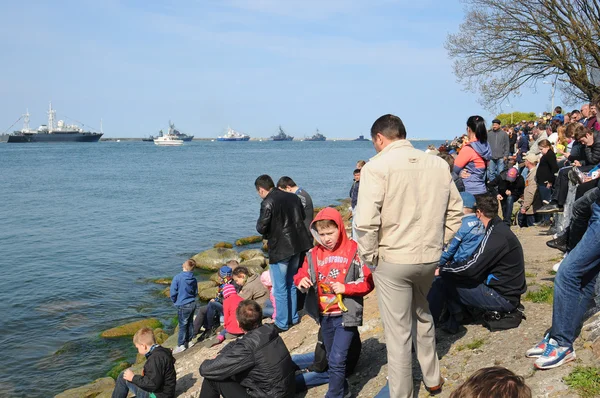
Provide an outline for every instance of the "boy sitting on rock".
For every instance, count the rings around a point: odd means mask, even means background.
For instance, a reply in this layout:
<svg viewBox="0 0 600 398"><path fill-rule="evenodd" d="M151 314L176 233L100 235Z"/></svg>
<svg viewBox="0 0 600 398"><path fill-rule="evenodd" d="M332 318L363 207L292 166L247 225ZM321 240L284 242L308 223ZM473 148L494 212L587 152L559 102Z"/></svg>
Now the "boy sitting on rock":
<svg viewBox="0 0 600 398"><path fill-rule="evenodd" d="M184 270L173 278L170 289L170 297L178 311L179 332L178 337L178 345L173 352L175 354L183 351L192 345L193 331L193 317L196 310L196 302L198 294L198 283L192 271L196 264L194 260L190 259L183 263L182 268Z"/></svg>
<svg viewBox="0 0 600 398"><path fill-rule="evenodd" d="M145 356L147 360L143 368L142 375L135 375L131 369L127 369L120 374L116 380L116 384L112 394L112 398L126 398L129 392L133 393L137 398L146 398L150 397L163 398L170 398L175 397L176 377L176 372L174 366L175 360L172 355L170 350L156 344L152 328L141 328L133 337L133 342L139 353Z"/></svg>
<svg viewBox="0 0 600 398"><path fill-rule="evenodd" d="M369 293L374 286L370 269L362 263L357 252L357 243L347 237L341 214L334 208L325 208L317 214L311 226L311 231L317 243L307 254L302 267L294 278L294 282L302 291L307 292L305 308L308 314L320 323L329 369L329 387L327 397L345 397L350 392L346 377L347 358L350 346L358 333L358 326L362 326L363 304L363 296Z"/></svg>
<svg viewBox="0 0 600 398"><path fill-rule="evenodd" d="M223 298L224 329L219 334L215 342L210 346L214 346L222 343L226 338L227 334L235 336L243 335L243 331L238 324L236 316L236 311L239 303L243 301L243 300L237 293L233 284L226 284L223 288L222 294Z"/></svg>

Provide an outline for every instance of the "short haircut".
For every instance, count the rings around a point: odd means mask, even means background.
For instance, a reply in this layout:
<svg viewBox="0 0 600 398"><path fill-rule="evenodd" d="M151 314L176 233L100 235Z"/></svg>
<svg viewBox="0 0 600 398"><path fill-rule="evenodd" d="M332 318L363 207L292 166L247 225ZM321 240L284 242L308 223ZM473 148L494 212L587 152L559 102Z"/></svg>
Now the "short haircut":
<svg viewBox="0 0 600 398"><path fill-rule="evenodd" d="M238 266L233 270L232 275L238 277L241 275L249 276L249 269L244 266Z"/></svg>
<svg viewBox="0 0 600 398"><path fill-rule="evenodd" d="M437 156L441 158L447 162L450 168L450 172L454 171L453 170L454 164L454 159L450 154L443 152L444 153L439 153Z"/></svg>
<svg viewBox="0 0 600 398"><path fill-rule="evenodd" d="M277 187L280 188L296 187L297 185L290 177L284 176L280 178L277 183Z"/></svg>
<svg viewBox="0 0 600 398"><path fill-rule="evenodd" d="M580 139L585 138L585 137L587 134L591 134L591 130L579 124L575 129L574 136L575 140L579 141Z"/></svg>
<svg viewBox="0 0 600 398"><path fill-rule="evenodd" d="M263 318L262 310L260 306L256 301L250 300L243 300L238 306L236 312L236 317L238 322L241 329L247 332L255 329L262 325L262 316Z"/></svg>
<svg viewBox="0 0 600 398"><path fill-rule="evenodd" d="M405 127L401 119L394 115L390 114L386 114L378 118L374 123L371 128L371 137L375 138L378 133L391 140L406 139L406 135L407 136Z"/></svg>
<svg viewBox="0 0 600 398"><path fill-rule="evenodd" d="M361 169L355 169L353 173L354 174L360 174L361 173Z"/></svg>
<svg viewBox="0 0 600 398"><path fill-rule="evenodd" d="M545 130L546 128L546 123L540 122L539 122L537 126L537 129L540 130Z"/></svg>
<svg viewBox="0 0 600 398"><path fill-rule="evenodd" d="M196 267L196 263L195 260L191 259L187 259L183 264L183 268L188 271L190 271Z"/></svg>
<svg viewBox="0 0 600 398"><path fill-rule="evenodd" d="M154 334L152 329L148 327L145 327L140 329L134 334L133 338L133 342L135 345L142 344L147 346L151 346L156 343L155 340Z"/></svg>
<svg viewBox="0 0 600 398"><path fill-rule="evenodd" d="M450 398L531 398L532 396L531 390L525 383L524 378L503 367L489 367L480 369L474 373L460 386L450 395Z"/></svg>
<svg viewBox="0 0 600 398"><path fill-rule="evenodd" d="M476 205L478 210L487 218L494 218L498 213L498 201L496 196L489 194L484 194L480 195L476 195Z"/></svg>
<svg viewBox="0 0 600 398"><path fill-rule="evenodd" d="M543 140L542 140L538 143L538 147L545 148L551 148L552 146L552 145L549 140L545 139Z"/></svg>
<svg viewBox="0 0 600 398"><path fill-rule="evenodd" d="M315 227L317 230L318 231L320 227L321 228L334 227L339 228L339 227L335 221L327 219L323 219L325 220L319 220L314 222Z"/></svg>
<svg viewBox="0 0 600 398"><path fill-rule="evenodd" d="M367 162L363 160L359 160L358 162L357 160L357 166L359 167L363 167L366 163Z"/></svg>
<svg viewBox="0 0 600 398"><path fill-rule="evenodd" d="M257 191L260 188L262 188L268 191L269 191L275 188L275 185L272 179L269 175L263 174L265 175L260 175L255 181L255 187Z"/></svg>

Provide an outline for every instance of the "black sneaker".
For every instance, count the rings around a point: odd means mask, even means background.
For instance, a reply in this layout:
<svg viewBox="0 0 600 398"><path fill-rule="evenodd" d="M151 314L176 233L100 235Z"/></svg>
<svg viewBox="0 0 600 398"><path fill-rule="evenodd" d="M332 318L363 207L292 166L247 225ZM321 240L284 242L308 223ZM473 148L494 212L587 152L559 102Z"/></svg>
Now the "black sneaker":
<svg viewBox="0 0 600 398"><path fill-rule="evenodd" d="M551 248L557 249L563 252L567 252L567 249L568 235L566 234L563 235L558 237L552 240L546 242L546 245Z"/></svg>
<svg viewBox="0 0 600 398"><path fill-rule="evenodd" d="M289 329L282 329L276 325L274 323L273 326L278 333L280 334L285 332Z"/></svg>
<svg viewBox="0 0 600 398"><path fill-rule="evenodd" d="M558 213L563 212L563 207L558 205L556 202L551 202L548 204L543 206L536 211L536 213L546 214L549 213Z"/></svg>

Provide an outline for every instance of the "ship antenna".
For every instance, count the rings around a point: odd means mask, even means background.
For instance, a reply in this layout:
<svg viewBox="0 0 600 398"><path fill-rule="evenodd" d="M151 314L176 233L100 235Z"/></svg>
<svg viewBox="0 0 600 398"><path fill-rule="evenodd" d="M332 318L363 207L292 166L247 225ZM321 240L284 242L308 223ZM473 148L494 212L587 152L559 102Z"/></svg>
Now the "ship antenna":
<svg viewBox="0 0 600 398"><path fill-rule="evenodd" d="M100 124L100 133L104 134L103 133L103 121L101 117Z"/></svg>
<svg viewBox="0 0 600 398"><path fill-rule="evenodd" d="M50 132L54 130L54 123L55 113L56 113L52 108L51 102L49 103L48 120L48 131Z"/></svg>
<svg viewBox="0 0 600 398"><path fill-rule="evenodd" d="M28 109L26 109L26 114L23 115L24 121L23 126L23 130L25 131L29 131L30 127L29 128L30 114L28 113Z"/></svg>

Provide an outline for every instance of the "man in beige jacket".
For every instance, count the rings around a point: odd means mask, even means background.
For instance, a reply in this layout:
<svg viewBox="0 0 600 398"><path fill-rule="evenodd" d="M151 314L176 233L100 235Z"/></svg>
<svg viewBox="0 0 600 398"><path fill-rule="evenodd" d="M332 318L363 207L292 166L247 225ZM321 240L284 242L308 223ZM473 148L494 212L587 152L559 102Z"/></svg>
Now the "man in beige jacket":
<svg viewBox="0 0 600 398"><path fill-rule="evenodd" d="M538 156L532 153L528 153L525 157L525 166L529 171L525 183L525 187L522 206L520 210L521 216L521 223L518 225L528 227L533 226L535 220L534 215L536 212L542 205L541 199L538 192L536 180L537 166L539 160Z"/></svg>
<svg viewBox="0 0 600 398"><path fill-rule="evenodd" d="M360 255L368 265L377 266L374 276L380 312L383 321L388 355L388 376L391 398L413 398L412 359L411 350L413 317L416 325L416 353L422 370L424 384L429 392L439 392L443 383L440 372L436 348L433 320L429 308L427 297L444 244L450 240L460 227L462 214L462 200L455 186L447 164L444 160L415 149L406 138L406 130L399 117L387 114L377 119L371 129L371 135L377 154L361 169L361 185L357 207L356 226Z"/></svg>

